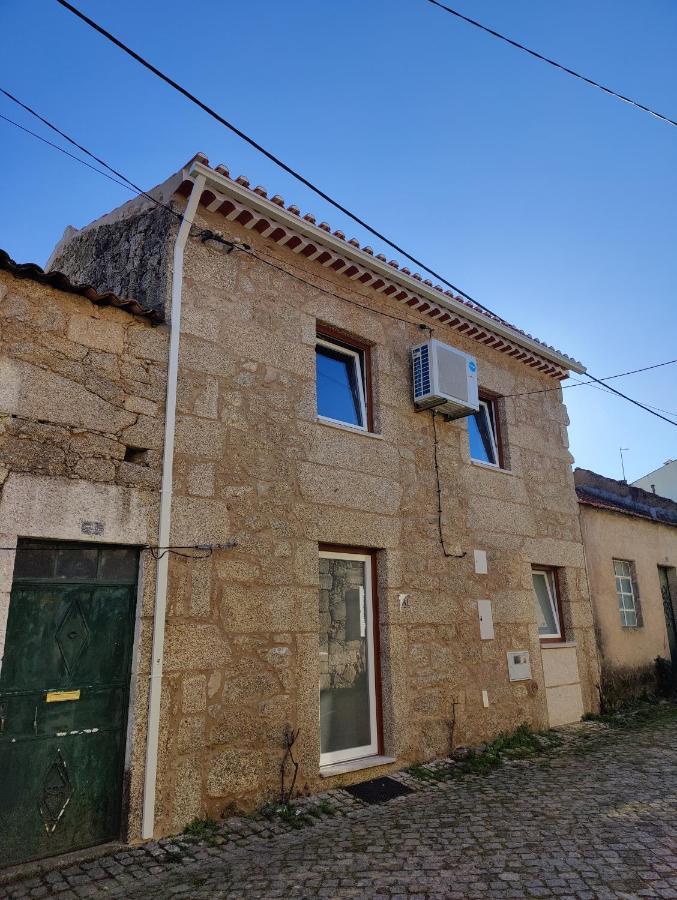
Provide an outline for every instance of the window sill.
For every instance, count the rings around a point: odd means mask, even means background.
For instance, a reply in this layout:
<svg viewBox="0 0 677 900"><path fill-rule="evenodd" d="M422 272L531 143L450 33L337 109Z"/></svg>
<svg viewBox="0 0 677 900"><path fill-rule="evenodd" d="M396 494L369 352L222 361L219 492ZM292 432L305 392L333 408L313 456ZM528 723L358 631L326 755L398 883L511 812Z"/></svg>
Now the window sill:
<svg viewBox="0 0 677 900"><path fill-rule="evenodd" d="M514 474L513 471L499 466L484 462L476 460L471 459L470 462L471 465L487 470L495 471L500 473L507 474L512 476Z"/></svg>
<svg viewBox="0 0 677 900"><path fill-rule="evenodd" d="M360 770L390 764L396 762L396 757L376 755L323 766L320 769L320 777L325 778Z"/></svg>
<svg viewBox="0 0 677 900"><path fill-rule="evenodd" d="M549 641L547 640L541 640L541 649L553 649L576 648L578 643L575 641L569 641L553 640Z"/></svg>
<svg viewBox="0 0 677 900"><path fill-rule="evenodd" d="M383 435L373 432L371 432L361 428L327 419L318 415L316 421L321 425L334 428L374 439L383 440Z"/></svg>

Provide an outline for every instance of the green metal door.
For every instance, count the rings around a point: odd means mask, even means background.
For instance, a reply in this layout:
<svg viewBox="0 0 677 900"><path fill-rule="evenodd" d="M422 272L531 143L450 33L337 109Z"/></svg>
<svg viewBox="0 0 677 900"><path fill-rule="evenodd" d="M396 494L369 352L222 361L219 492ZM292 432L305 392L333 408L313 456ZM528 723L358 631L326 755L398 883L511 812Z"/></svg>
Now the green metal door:
<svg viewBox="0 0 677 900"><path fill-rule="evenodd" d="M674 666L677 666L677 624L675 620L675 614L673 606L669 575L670 571L668 567L659 566L659 577L664 608L671 660Z"/></svg>
<svg viewBox="0 0 677 900"><path fill-rule="evenodd" d="M133 641L138 553L134 549L91 545L52 545L19 544L0 679L0 864L10 865L119 838L131 656Z"/></svg>

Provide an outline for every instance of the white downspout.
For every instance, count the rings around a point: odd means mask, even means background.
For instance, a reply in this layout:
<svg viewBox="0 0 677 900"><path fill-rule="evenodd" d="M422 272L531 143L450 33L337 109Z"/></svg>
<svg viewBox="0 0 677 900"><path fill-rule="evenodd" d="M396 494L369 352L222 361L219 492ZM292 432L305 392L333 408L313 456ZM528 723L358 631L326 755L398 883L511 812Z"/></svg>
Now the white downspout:
<svg viewBox="0 0 677 900"><path fill-rule="evenodd" d="M170 336L166 398L163 462L158 535L158 548L164 548L170 545L173 469L179 351L180 337L184 249L198 204L205 185L205 175L197 175L178 232L174 246L170 319ZM156 570L156 583L153 628L152 661L149 687L148 718L142 820L142 838L147 839L153 838L155 819L155 804L164 646L168 577L169 554L160 550Z"/></svg>

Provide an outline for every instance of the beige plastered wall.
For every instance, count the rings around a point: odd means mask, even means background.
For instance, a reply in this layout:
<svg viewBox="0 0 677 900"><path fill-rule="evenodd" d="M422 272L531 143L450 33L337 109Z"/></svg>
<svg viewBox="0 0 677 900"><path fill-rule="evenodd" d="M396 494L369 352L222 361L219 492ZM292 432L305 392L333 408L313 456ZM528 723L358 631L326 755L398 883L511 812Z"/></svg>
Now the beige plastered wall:
<svg viewBox="0 0 677 900"><path fill-rule="evenodd" d="M640 518L580 504L582 530L586 549L591 591L598 633L600 655L605 665L611 668L630 669L651 665L658 655L668 659L670 655L663 603L659 580L658 566L677 567L677 528ZM613 559L633 560L635 564L643 624L638 627L624 627L621 623L613 566Z"/></svg>
<svg viewBox="0 0 677 900"><path fill-rule="evenodd" d="M0 272L0 547L14 548L19 538L102 542L138 546L156 543L166 383L167 330L113 307L96 307L84 298ZM138 811L143 776L155 562L142 552L129 720L125 791L131 798L131 836L138 834ZM12 549L0 551L0 661L3 655L15 555ZM125 450L130 447L147 449L143 465L124 461ZM103 533L97 536L85 533L93 529L86 523L96 523Z"/></svg>
<svg viewBox="0 0 677 900"><path fill-rule="evenodd" d="M237 539L235 550L218 551L206 562L171 559L160 750L157 833L177 831L195 816L222 815L234 806L249 809L277 794L285 725L298 729L299 790L316 791L449 753L450 747L477 742L524 722L545 728L558 699L548 700L532 594L531 564L559 566L565 599L566 638L572 645L563 664L565 684L579 686L576 713L596 707L597 659L566 429L568 420L559 389L500 401L507 472L470 463L466 421L438 422L444 535L448 548L463 558L444 558L438 535L431 413L416 413L411 401L409 349L432 335L478 357L481 388L503 395L554 387L557 383L396 303L297 256L216 215L204 212L197 223L252 245L255 251L301 275L307 285L239 252L191 237L186 248L176 446L172 539L175 544ZM319 603L318 546L324 543L376 551L384 752L394 764L322 779L319 764ZM316 416L315 337L323 323L372 344L375 435L358 433L321 423ZM533 678L512 684L507 677L507 651L529 650ZM480 641L477 600L491 599L496 638ZM475 574L473 549L487 551L488 575ZM549 686L558 687L557 667L552 665ZM400 609L399 594L409 594L409 609Z"/></svg>

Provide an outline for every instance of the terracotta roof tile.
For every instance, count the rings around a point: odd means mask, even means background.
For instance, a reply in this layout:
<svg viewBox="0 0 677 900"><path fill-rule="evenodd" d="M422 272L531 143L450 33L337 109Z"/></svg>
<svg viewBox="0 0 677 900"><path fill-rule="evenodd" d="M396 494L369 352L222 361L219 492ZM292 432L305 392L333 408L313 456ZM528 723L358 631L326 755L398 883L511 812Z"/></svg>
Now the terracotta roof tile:
<svg viewBox="0 0 677 900"><path fill-rule="evenodd" d="M147 318L152 324L158 324L164 322L164 314L160 311L144 307L135 300L122 298L110 291L102 292L97 291L92 285L72 282L68 276L63 273L56 271L45 272L40 266L34 263L16 263L5 250L0 249L0 269L8 272L17 278L31 280L65 292L83 296L95 305L104 306L112 306L125 310L131 314Z"/></svg>

